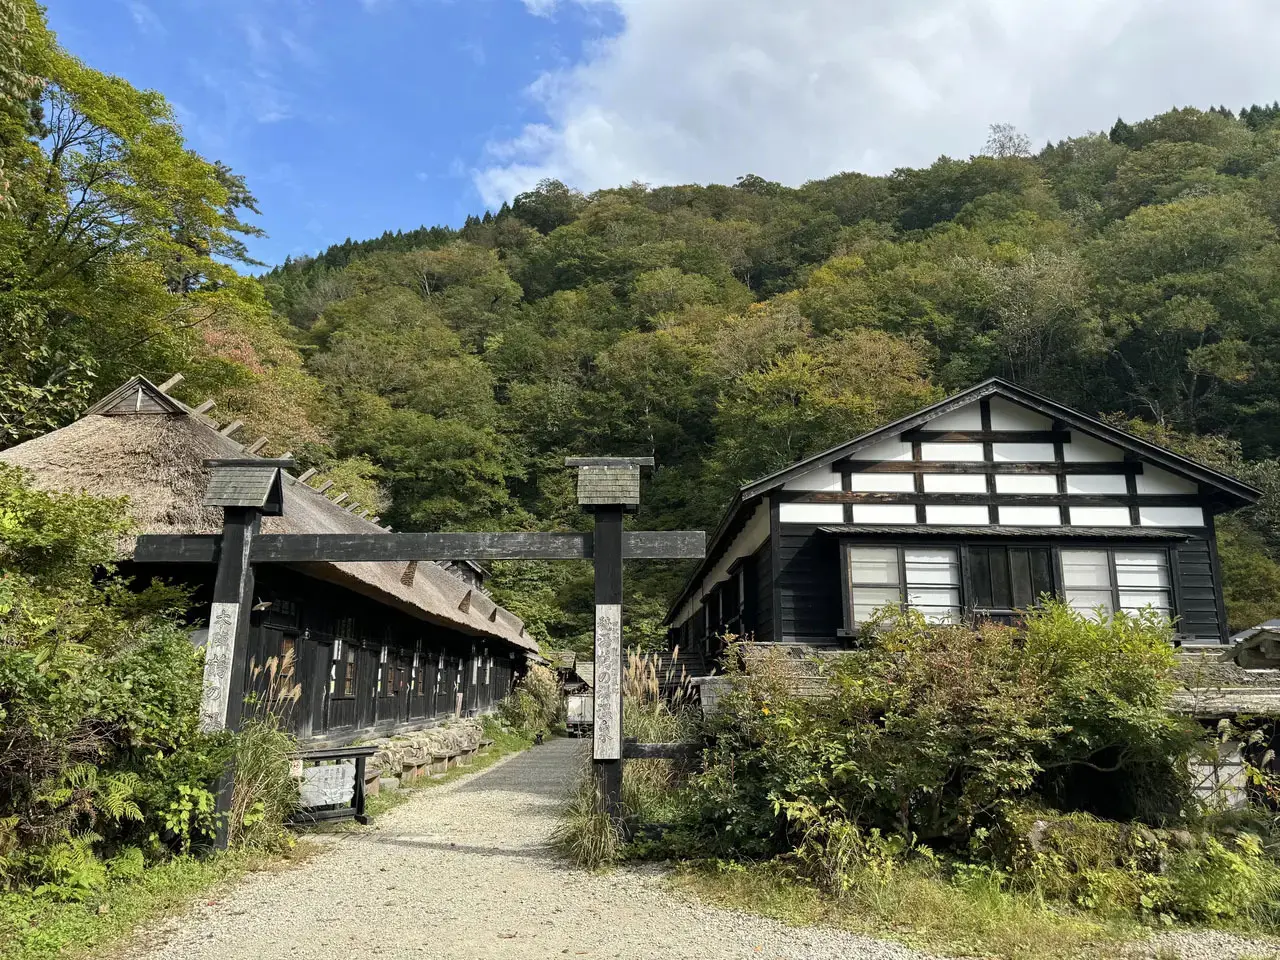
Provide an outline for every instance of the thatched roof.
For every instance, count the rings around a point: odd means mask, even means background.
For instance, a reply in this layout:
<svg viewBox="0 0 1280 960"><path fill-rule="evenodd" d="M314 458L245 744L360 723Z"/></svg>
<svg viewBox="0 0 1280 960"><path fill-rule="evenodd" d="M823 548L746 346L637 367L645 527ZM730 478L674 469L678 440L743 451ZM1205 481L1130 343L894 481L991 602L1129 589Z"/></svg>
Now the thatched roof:
<svg viewBox="0 0 1280 960"><path fill-rule="evenodd" d="M220 509L202 506L208 475L204 460L250 457L242 445L219 433L211 422L162 392L144 378L137 376L96 404L86 416L64 428L0 452L0 461L26 469L40 488L127 498L139 534L218 533L223 525ZM478 636L503 640L529 652L538 650L518 618L434 563L423 561L410 574L405 564L380 562L291 564L313 577L337 583L420 618ZM286 474L283 516L262 518L262 530L268 533L383 533L382 528L338 506L316 490ZM125 543L123 553L131 554L133 543Z"/></svg>

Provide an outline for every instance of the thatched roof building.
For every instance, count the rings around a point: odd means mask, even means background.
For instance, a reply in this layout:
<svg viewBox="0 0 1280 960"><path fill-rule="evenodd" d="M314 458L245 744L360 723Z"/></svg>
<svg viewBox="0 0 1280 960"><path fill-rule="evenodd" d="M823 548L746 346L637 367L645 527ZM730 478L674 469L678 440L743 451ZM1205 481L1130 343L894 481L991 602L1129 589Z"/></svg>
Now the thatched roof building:
<svg viewBox="0 0 1280 960"><path fill-rule="evenodd" d="M221 510L201 505L209 475L204 460L253 456L244 446L218 430L212 421L171 397L143 377L134 377L90 408L82 418L65 427L1 452L0 461L26 469L40 488L127 498L138 534L215 534L222 530ZM537 645L525 631L521 620L496 604L480 590L430 561L413 564L360 562L301 564L293 567L313 578L334 582L420 619L479 637L496 639L536 655ZM381 533L382 527L349 511L295 477L285 475L283 516L263 518L264 533ZM126 559L131 555L132 543L121 545Z"/></svg>

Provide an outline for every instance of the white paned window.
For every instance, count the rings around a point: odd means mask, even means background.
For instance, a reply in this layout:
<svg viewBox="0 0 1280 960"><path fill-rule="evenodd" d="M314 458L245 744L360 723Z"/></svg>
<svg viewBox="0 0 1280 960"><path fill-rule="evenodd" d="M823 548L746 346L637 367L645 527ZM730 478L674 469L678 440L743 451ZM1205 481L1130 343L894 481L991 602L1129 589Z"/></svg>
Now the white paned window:
<svg viewBox="0 0 1280 960"><path fill-rule="evenodd" d="M1167 552L1161 550L1063 550L1061 554L1064 585L1067 603L1079 612L1094 613L1100 606L1107 615L1118 609L1132 613L1151 607L1164 616L1172 616L1172 592Z"/></svg>
<svg viewBox="0 0 1280 960"><path fill-rule="evenodd" d="M1113 586L1109 553L1104 550L1062 550L1061 555L1063 582L1067 604L1077 611L1094 615L1099 608L1108 615L1114 612Z"/></svg>
<svg viewBox="0 0 1280 960"><path fill-rule="evenodd" d="M960 612L960 573L957 549L952 548L904 548L907 606L924 614L928 620L938 622L958 619Z"/></svg>
<svg viewBox="0 0 1280 960"><path fill-rule="evenodd" d="M1119 605L1122 610L1135 612L1149 606L1168 617L1172 610L1170 577L1167 552L1161 551L1143 551L1117 550L1114 554L1115 571Z"/></svg>
<svg viewBox="0 0 1280 960"><path fill-rule="evenodd" d="M850 546L848 550L849 581L853 622L861 623L871 619L875 612L886 606L897 606L905 602L907 606L922 613L931 621L946 621L958 618L960 611L960 573L958 551L953 548L909 548L866 546Z"/></svg>
<svg viewBox="0 0 1280 960"><path fill-rule="evenodd" d="M848 555L853 617L854 623L861 623L871 619L875 612L886 605L898 605L901 601L901 590L898 549L894 547L850 547Z"/></svg>

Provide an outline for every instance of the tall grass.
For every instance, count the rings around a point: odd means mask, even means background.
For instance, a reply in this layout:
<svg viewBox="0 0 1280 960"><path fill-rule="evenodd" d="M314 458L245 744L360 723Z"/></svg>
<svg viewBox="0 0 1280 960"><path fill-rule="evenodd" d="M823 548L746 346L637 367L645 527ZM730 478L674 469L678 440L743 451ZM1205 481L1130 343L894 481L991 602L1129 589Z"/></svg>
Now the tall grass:
<svg viewBox="0 0 1280 960"><path fill-rule="evenodd" d="M272 657L261 667L251 663L250 670L253 682L265 677L265 694L261 697L256 714L244 722L235 739L233 761L235 773L228 827L229 841L236 847L268 850L286 847L291 841L283 825L298 806L298 787L290 772L291 763L297 751L297 739L285 729L283 720L301 696L301 685L295 681L294 653L291 649L281 657Z"/></svg>
<svg viewBox="0 0 1280 960"><path fill-rule="evenodd" d="M592 870L614 863L618 858L624 842L623 830L607 814L589 762L578 778L565 800L565 806L559 822L551 835L551 844L561 855L576 866Z"/></svg>

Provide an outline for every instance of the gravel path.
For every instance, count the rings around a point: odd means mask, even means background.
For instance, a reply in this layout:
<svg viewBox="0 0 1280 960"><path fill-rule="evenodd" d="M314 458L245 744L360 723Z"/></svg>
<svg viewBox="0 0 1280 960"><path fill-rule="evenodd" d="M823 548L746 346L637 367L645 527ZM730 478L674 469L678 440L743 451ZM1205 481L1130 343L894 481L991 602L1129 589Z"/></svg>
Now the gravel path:
<svg viewBox="0 0 1280 960"><path fill-rule="evenodd" d="M422 793L383 816L371 831L322 837L325 849L294 870L248 876L222 899L142 932L131 955L136 960L252 960L268 957L315 958L507 958L523 960L572 957L679 960L730 960L735 957L786 960L924 960L924 955L902 946L833 930L792 928L764 919L685 902L666 891L659 873L625 869L598 876L562 867L544 846L563 792L580 767L583 745L577 740L556 740L503 761L477 775Z"/></svg>
<svg viewBox="0 0 1280 960"><path fill-rule="evenodd" d="M140 932L128 956L135 960L253 960L278 957L349 960L367 957L530 960L570 957L679 960L931 960L906 946L832 929L787 927L771 920L689 902L668 892L660 871L624 869L597 876L561 866L545 846L564 790L577 774L585 746L580 741L557 740L505 760L476 775L414 795L407 803L383 815L373 830L319 837L324 849L295 869L250 875L219 900ZM1274 956L1274 946L1210 931L1165 933L1121 953L1137 958L1212 960Z"/></svg>

